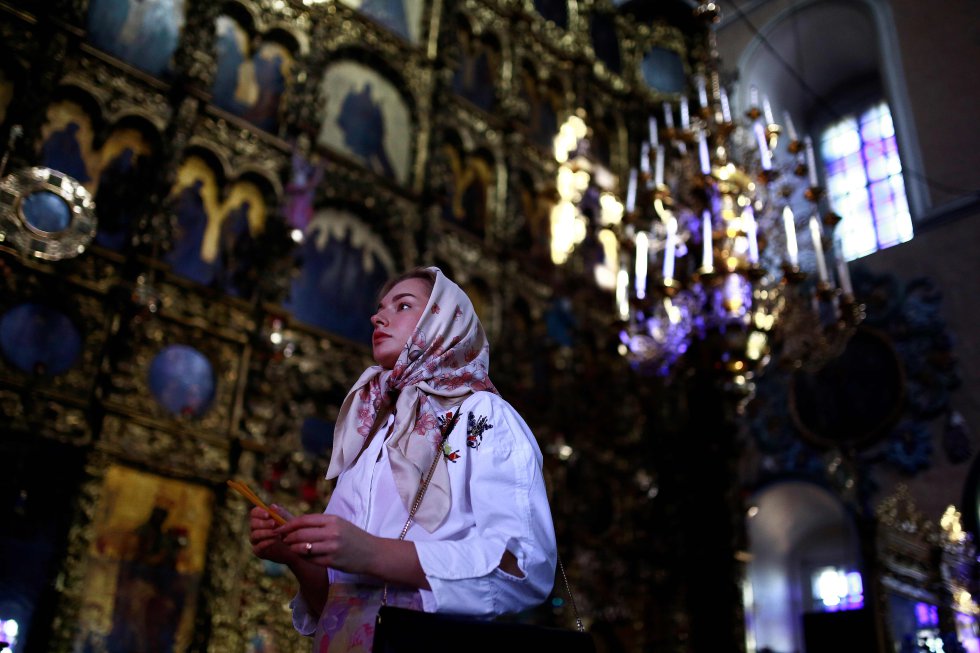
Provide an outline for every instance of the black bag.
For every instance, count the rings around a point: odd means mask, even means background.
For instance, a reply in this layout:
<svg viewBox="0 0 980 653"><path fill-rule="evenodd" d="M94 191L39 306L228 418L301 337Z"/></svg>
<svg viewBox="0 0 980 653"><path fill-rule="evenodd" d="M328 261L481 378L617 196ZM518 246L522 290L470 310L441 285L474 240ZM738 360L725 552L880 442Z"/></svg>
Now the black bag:
<svg viewBox="0 0 980 653"><path fill-rule="evenodd" d="M544 627L521 623L488 621L469 617L426 612L387 606L387 584L375 623L373 653L457 653L461 650L471 653L549 653L556 650L565 653L596 653L594 641L581 625L564 569L559 559L558 565L576 615L579 630ZM437 454L419 490L398 540L404 539L427 489L439 458ZM456 414L443 425L439 449L454 426L459 416L458 408Z"/></svg>
<svg viewBox="0 0 980 653"><path fill-rule="evenodd" d="M373 653L476 653L549 653L556 651L563 653L596 653L595 644L590 634L569 629L545 627L519 623L488 621L468 617L425 612L389 606L381 606L376 620Z"/></svg>

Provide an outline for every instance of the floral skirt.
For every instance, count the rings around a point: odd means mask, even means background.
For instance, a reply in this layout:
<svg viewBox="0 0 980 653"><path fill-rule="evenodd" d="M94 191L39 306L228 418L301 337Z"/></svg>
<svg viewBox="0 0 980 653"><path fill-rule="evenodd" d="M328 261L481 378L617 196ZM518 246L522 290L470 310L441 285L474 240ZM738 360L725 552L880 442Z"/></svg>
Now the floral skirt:
<svg viewBox="0 0 980 653"><path fill-rule="evenodd" d="M330 587L327 601L317 625L313 653L371 653L373 644L376 617L381 605L383 587L379 586L356 584L334 584ZM389 588L387 602L389 606L418 610L423 610L420 593L416 590Z"/></svg>

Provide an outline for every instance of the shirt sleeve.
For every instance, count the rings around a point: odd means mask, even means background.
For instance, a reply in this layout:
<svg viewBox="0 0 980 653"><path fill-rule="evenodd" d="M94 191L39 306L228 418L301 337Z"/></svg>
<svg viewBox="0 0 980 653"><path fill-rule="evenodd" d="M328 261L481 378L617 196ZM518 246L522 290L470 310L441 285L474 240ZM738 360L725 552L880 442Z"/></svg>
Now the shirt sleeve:
<svg viewBox="0 0 980 653"><path fill-rule="evenodd" d="M557 558L554 529L542 474L542 455L528 427L512 407L495 395L480 392L476 399L464 403L459 424L449 438L453 448L466 452L467 467L464 487L453 486L453 492L463 492L461 500L453 499L453 509L470 510L474 526L458 539L415 542L418 558L432 590L421 592L424 610L489 617L528 609L544 601L552 589ZM467 446L469 412L478 417L485 416L493 428L483 431L478 447ZM523 577L512 575L498 568L505 549L514 554Z"/></svg>
<svg viewBox="0 0 980 653"><path fill-rule="evenodd" d="M289 604L292 614L293 627L301 634L305 636L314 636L317 625L317 618L311 614L309 608L299 591Z"/></svg>

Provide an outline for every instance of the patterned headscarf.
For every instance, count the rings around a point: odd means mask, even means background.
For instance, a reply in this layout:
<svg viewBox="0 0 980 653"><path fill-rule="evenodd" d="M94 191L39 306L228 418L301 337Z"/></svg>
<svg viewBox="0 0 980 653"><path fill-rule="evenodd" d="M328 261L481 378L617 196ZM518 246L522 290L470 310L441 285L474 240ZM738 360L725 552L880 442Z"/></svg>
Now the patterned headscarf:
<svg viewBox="0 0 980 653"><path fill-rule="evenodd" d="M362 449L386 393L397 392L393 431L386 444L396 488L408 511L423 478L436 456L443 422L447 414L472 393L485 390L498 393L488 376L489 346L484 330L467 295L437 268L430 267L435 276L433 291L413 332L391 371L376 365L367 369L350 390L339 412L327 478L333 478L353 464ZM450 508L450 491L448 470L444 461L437 465L424 499L415 516L415 521L431 532L443 522Z"/></svg>

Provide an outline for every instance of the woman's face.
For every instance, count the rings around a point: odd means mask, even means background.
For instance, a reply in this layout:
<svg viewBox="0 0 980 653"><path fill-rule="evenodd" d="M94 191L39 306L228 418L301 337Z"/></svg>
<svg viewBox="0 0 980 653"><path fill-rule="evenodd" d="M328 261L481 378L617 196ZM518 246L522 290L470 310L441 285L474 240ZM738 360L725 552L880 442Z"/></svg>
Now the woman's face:
<svg viewBox="0 0 980 653"><path fill-rule="evenodd" d="M375 314L371 319L374 329L372 341L374 358L378 365L391 370L412 334L419 320L431 294L430 285L427 281L417 278L409 278L394 285L382 299Z"/></svg>

